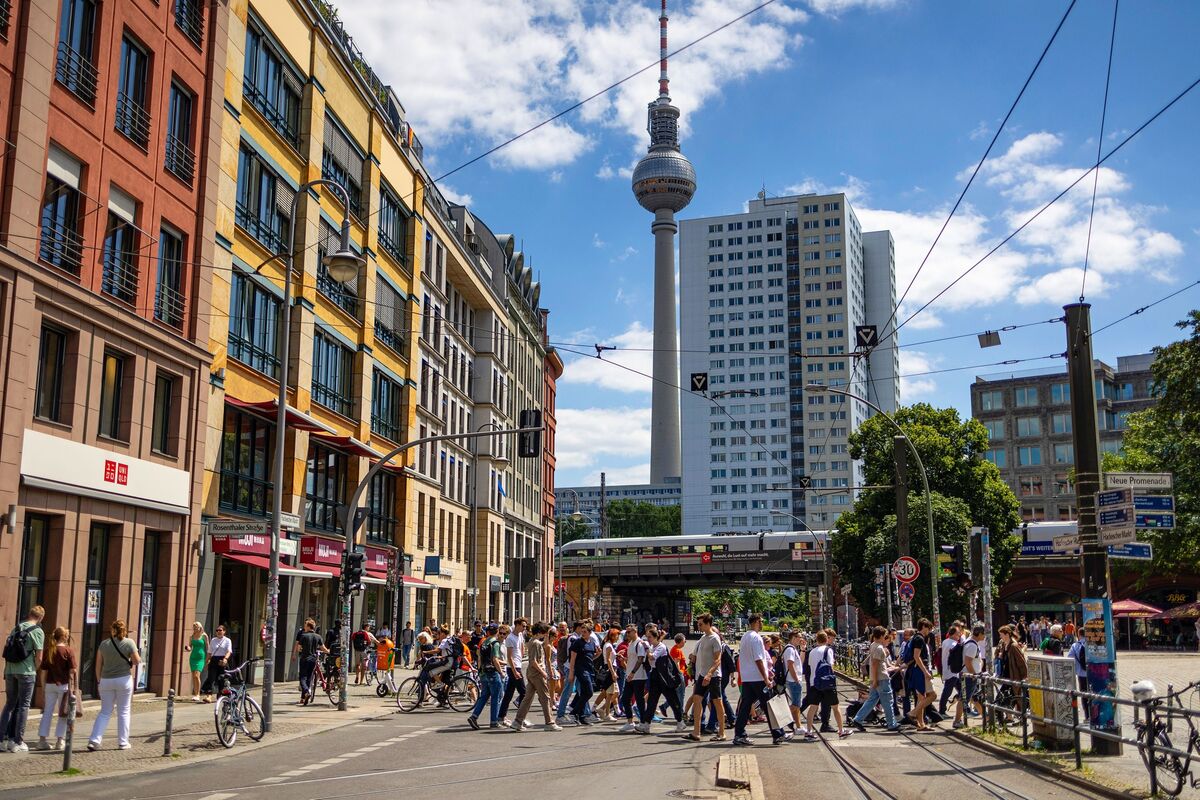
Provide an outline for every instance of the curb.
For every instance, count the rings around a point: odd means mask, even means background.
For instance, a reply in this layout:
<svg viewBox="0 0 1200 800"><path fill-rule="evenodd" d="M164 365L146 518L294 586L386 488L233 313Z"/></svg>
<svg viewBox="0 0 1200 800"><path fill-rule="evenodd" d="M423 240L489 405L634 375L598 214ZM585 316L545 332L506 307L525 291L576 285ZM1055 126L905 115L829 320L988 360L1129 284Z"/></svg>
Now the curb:
<svg viewBox="0 0 1200 800"><path fill-rule="evenodd" d="M715 783L717 787L734 790L736 798L749 798L749 800L765 800L765 792L758 768L757 757L751 754L736 753L738 754L725 754L719 757L716 769Z"/></svg>
<svg viewBox="0 0 1200 800"><path fill-rule="evenodd" d="M1145 796L1131 791L1120 791L1073 774L1065 770L960 731L951 729L945 732L958 741L994 755L1000 756L1047 775L1053 776L1078 788L1083 789L1110 800L1140 800ZM838 676L861 689L866 689L865 683L845 673L837 672Z"/></svg>

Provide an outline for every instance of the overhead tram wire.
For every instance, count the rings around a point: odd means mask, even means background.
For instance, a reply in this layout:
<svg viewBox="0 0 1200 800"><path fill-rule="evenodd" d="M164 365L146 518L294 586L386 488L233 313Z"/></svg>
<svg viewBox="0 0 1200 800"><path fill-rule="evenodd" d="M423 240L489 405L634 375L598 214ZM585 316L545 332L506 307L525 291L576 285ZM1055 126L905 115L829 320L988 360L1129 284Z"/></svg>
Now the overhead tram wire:
<svg viewBox="0 0 1200 800"><path fill-rule="evenodd" d="M1200 84L1198 77L1178 93L1169 101L1128 135L1090 168L1080 174L1077 178L986 253L901 323L890 331L881 335L879 344L893 337L906 325L928 308L992 255L1003 247L1037 219L1047 210L1072 190L1089 175L1115 155L1149 126L1191 92Z"/></svg>
<svg viewBox="0 0 1200 800"><path fill-rule="evenodd" d="M1146 305L1142 306L1127 314L1091 332L1090 336L1093 337L1102 332L1133 317L1137 316L1152 308L1185 292L1200 285L1200 280L1196 280L1165 296Z"/></svg>
<svg viewBox="0 0 1200 800"><path fill-rule="evenodd" d="M991 140L983 155L978 162L922 260L880 331L886 331L895 319L899 309L922 271L965 197L1010 119L1076 4L1076 0L1072 0L1062 16Z"/></svg>
<svg viewBox="0 0 1200 800"><path fill-rule="evenodd" d="M1114 0L1114 7L1106 76L1099 133L1097 139L1097 152L1096 157L1098 162L1102 151L1103 138L1105 129L1112 70L1113 56L1119 7L1119 0ZM1079 303L1085 302L1086 283L1089 264L1090 251L1100 170L1096 169L1093 176L1093 187L1089 217Z"/></svg>

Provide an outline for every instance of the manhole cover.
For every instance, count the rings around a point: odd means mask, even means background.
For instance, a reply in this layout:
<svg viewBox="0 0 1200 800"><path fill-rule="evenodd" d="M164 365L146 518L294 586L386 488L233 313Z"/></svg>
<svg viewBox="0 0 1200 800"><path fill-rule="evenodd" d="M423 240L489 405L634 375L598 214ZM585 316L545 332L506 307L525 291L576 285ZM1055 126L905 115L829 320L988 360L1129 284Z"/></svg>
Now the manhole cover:
<svg viewBox="0 0 1200 800"><path fill-rule="evenodd" d="M667 793L667 796L684 800L727 800L735 795L732 790L718 789L677 789Z"/></svg>

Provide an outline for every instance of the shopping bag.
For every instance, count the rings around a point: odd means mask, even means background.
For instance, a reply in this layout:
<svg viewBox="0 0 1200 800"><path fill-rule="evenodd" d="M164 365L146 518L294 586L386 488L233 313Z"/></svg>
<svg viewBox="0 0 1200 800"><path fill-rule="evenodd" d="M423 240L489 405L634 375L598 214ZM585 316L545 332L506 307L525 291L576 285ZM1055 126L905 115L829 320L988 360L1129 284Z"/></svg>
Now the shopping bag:
<svg viewBox="0 0 1200 800"><path fill-rule="evenodd" d="M767 707L770 729L777 730L785 727L793 722L787 697L785 694L775 694L767 703Z"/></svg>

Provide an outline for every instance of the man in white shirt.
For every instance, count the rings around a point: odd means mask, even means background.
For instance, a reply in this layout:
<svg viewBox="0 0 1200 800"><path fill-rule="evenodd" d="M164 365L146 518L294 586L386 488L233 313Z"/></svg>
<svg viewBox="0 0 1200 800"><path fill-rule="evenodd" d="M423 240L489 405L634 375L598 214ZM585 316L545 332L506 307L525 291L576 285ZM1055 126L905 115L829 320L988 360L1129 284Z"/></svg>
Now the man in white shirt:
<svg viewBox="0 0 1200 800"><path fill-rule="evenodd" d="M803 635L800 629L791 631L789 639L782 652L781 657L785 663L786 677L785 686L793 719L793 726L796 731L800 731L802 727L800 718L805 686L803 656L801 649L803 641Z"/></svg>
<svg viewBox="0 0 1200 800"><path fill-rule="evenodd" d="M638 720L641 720L645 706L645 690L648 677L647 665L649 649L645 640L637 635L636 625L630 625L626 632L629 642L626 657L626 675L625 686L618 705L625 710L627 723L618 730L628 733L638 732L639 723L633 723L633 711L636 704Z"/></svg>
<svg viewBox="0 0 1200 800"><path fill-rule="evenodd" d="M943 687L939 701L938 712L944 716L949 702L954 692L958 692L960 700L962 696L959 672L953 669L950 662L950 655L965 637L960 634L964 631L955 623L948 630L946 638L942 641L940 662Z"/></svg>
<svg viewBox="0 0 1200 800"><path fill-rule="evenodd" d="M809 651L808 659L809 671L809 685L811 696L807 714L805 740L812 740L816 738L814 731L814 720L819 704L824 715L827 709L832 711L837 724L839 737L844 738L851 735L851 731L844 727L839 704L833 670L834 660L833 648L828 644L830 636L824 631L819 631L816 636L816 646Z"/></svg>
<svg viewBox="0 0 1200 800"><path fill-rule="evenodd" d="M760 702L764 708L769 699L768 687L773 683L768 663L768 655L760 632L762 627L761 615L753 614L749 618L749 629L742 637L739 648L738 663L740 695L735 722L735 733L733 741L734 746L747 746L753 744L745 731L754 705ZM777 745L791 739L791 733L786 734L782 729L772 729L773 743Z"/></svg>
<svg viewBox="0 0 1200 800"><path fill-rule="evenodd" d="M960 694L960 700L952 727L960 728L965 726L970 704L975 703L978 713L983 714L982 704L977 696L980 678L983 674L987 645L985 639L985 627L981 624L976 624L972 630L972 636L963 644L963 685Z"/></svg>
<svg viewBox="0 0 1200 800"><path fill-rule="evenodd" d="M515 692L519 704L524 698L526 690L522 673L525 653L524 632L528 623L524 617L515 619L511 633L504 640L504 652L507 663L507 683L500 709L501 725L509 728L511 724L507 717L509 707Z"/></svg>

